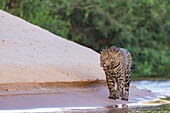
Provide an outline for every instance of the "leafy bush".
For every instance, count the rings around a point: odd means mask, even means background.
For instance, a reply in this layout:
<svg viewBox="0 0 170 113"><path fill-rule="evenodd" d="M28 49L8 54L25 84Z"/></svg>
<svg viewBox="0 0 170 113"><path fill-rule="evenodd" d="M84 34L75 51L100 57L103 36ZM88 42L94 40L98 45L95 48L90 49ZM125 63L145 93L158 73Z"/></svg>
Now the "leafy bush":
<svg viewBox="0 0 170 113"><path fill-rule="evenodd" d="M154 0L130 0L126 1L122 0L115 0L113 1L107 0L106 1L102 0L49 0L2 0L0 6L0 8L4 10L20 17L32 23L40 26L56 34L91 48L99 52L102 48L106 48L115 45L120 47L127 48L132 54L135 64L137 64L137 69L134 75L137 76L139 75L144 76L165 76L170 77L170 15L170 1Z"/></svg>

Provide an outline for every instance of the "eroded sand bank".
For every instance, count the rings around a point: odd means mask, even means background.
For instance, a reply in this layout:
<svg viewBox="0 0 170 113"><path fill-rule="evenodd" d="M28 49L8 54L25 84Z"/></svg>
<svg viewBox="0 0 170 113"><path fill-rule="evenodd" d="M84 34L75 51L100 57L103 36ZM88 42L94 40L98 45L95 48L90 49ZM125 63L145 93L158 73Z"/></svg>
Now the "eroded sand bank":
<svg viewBox="0 0 170 113"><path fill-rule="evenodd" d="M19 18L0 10L0 79L0 83L7 83L42 82L66 82L96 80L105 80L104 72L103 72L99 62L99 54L91 49L85 47L56 35L53 34L37 26L31 24Z"/></svg>

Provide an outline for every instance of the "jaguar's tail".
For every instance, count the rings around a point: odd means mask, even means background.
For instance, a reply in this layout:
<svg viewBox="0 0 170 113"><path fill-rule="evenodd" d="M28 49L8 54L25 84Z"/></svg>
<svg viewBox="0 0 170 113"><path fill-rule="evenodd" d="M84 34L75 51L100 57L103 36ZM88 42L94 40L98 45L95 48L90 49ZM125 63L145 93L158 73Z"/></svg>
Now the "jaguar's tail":
<svg viewBox="0 0 170 113"><path fill-rule="evenodd" d="M134 64L131 66L131 70L130 73L132 73L136 68L137 67L136 64Z"/></svg>

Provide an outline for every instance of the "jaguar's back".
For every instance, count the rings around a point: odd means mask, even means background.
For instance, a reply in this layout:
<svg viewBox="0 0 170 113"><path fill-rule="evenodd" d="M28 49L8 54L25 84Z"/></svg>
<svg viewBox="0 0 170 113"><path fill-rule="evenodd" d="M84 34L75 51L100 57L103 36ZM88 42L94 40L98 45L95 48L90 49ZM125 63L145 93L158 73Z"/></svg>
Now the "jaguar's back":
<svg viewBox="0 0 170 113"><path fill-rule="evenodd" d="M131 55L129 51L123 48L120 48L120 51L122 55L123 59L122 58L122 63L124 63L124 67L122 68L125 68L125 72L126 74L130 74L131 70L132 59Z"/></svg>

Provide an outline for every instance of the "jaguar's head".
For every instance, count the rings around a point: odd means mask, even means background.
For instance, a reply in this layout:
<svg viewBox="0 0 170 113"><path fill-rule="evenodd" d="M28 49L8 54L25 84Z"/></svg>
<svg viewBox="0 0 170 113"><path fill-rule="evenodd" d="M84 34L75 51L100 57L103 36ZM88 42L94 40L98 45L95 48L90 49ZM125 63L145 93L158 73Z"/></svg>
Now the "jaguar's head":
<svg viewBox="0 0 170 113"><path fill-rule="evenodd" d="M100 57L100 66L103 67L104 72L105 71L112 68L114 63L115 62L113 57L111 55L111 51L109 49L106 49L102 50Z"/></svg>

